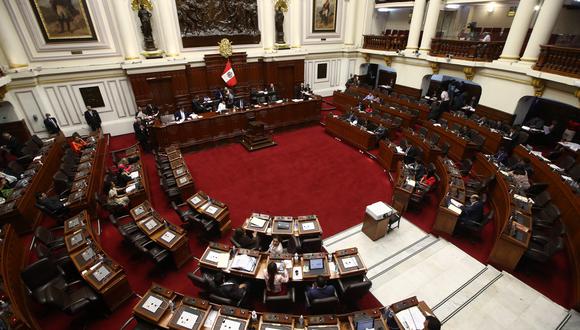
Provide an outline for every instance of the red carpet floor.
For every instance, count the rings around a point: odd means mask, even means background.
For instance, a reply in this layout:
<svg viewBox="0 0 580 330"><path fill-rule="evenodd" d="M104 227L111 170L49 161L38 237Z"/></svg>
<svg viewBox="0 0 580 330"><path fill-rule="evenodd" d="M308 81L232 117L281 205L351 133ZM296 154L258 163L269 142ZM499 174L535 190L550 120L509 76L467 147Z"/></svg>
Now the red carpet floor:
<svg viewBox="0 0 580 330"><path fill-rule="evenodd" d="M392 188L387 176L375 161L327 135L322 127L317 126L281 133L274 136L278 146L250 153L238 144L229 144L185 155L185 159L194 178L197 188L226 203L230 209L233 228L239 226L250 213L259 212L274 215L296 215L317 214L324 230L323 237L328 237L359 223L363 217L365 206L379 200L390 202ZM107 252L127 270L131 286L136 293L144 294L153 282L185 294L197 296L198 292L186 277L186 273L197 269L197 261L192 261L179 270L158 270L151 260L135 255L131 248L124 245L116 230L108 221L104 221L101 243ZM569 304L570 279L566 275L567 260L565 254L554 259L554 267L559 271L525 269L516 272L516 276L564 306ZM170 221L179 224L178 218L168 204L165 195L160 189L152 155L145 155L143 160L150 179L153 207ZM493 225L489 224L485 230L481 242L472 243L466 238L445 237L479 261L485 262L491 248ZM138 298L134 298L106 319L90 320L88 329L118 329L129 317ZM421 210L408 212L404 216L425 231L430 232L436 215L436 199L432 196ZM39 319L44 329L79 329L84 320L76 320L59 313L39 313ZM131 134L111 139L110 150L125 148L136 142ZM361 298L358 304L359 310L380 305L371 294ZM190 235L190 245L193 256L199 257L206 247L197 242L194 235ZM299 303L291 309L295 313L304 313L303 306ZM257 302L255 310L264 310L264 306ZM227 244L229 236L220 240Z"/></svg>

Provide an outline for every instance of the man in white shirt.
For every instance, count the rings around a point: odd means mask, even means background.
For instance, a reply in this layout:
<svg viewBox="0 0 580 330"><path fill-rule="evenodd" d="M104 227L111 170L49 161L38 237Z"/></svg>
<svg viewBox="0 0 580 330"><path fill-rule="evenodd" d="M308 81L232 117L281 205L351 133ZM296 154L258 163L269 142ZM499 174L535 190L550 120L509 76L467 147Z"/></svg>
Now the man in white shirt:
<svg viewBox="0 0 580 330"><path fill-rule="evenodd" d="M484 35L482 39L480 40L483 42L490 42L491 40L491 36L489 32L484 32Z"/></svg>
<svg viewBox="0 0 580 330"><path fill-rule="evenodd" d="M218 104L217 111L215 112L220 113L225 112L227 109L226 104L224 100L223 100Z"/></svg>
<svg viewBox="0 0 580 330"><path fill-rule="evenodd" d="M441 93L440 97L442 102L449 101L449 95L447 91L445 90L444 89Z"/></svg>
<svg viewBox="0 0 580 330"><path fill-rule="evenodd" d="M183 108L179 108L179 110L174 113L174 119L177 123L181 123L185 120L187 116Z"/></svg>

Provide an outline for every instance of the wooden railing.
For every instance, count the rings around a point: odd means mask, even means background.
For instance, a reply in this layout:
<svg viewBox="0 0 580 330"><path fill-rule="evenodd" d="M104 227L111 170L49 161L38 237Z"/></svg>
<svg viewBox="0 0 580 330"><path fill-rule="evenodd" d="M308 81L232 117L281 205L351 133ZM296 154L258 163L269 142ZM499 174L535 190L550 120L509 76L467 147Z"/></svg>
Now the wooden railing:
<svg viewBox="0 0 580 330"><path fill-rule="evenodd" d="M397 36L389 35L364 35L364 43L363 48L367 49L382 50L386 50L393 51L405 49L407 42L408 35Z"/></svg>
<svg viewBox="0 0 580 330"><path fill-rule="evenodd" d="M493 41L489 42L475 41L459 40L432 38L430 55L434 56L443 57L452 56L452 58L459 59L477 61L483 61L490 62L499 58L503 49L505 42L501 41Z"/></svg>
<svg viewBox="0 0 580 330"><path fill-rule="evenodd" d="M577 78L580 77L580 48L571 48L549 45L541 45L541 52L538 60L534 66L533 69L540 71L573 77Z"/></svg>

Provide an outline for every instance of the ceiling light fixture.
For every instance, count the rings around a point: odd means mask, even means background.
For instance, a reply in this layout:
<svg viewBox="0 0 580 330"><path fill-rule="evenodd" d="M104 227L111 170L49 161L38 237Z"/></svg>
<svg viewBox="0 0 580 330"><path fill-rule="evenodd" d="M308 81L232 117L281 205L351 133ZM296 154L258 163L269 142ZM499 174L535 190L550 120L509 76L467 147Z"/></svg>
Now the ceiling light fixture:
<svg viewBox="0 0 580 330"><path fill-rule="evenodd" d="M459 9L460 7L460 5L458 4L448 4L444 7L447 9Z"/></svg>
<svg viewBox="0 0 580 330"><path fill-rule="evenodd" d="M534 11L538 11L540 9L540 5L536 5L534 8Z"/></svg>
<svg viewBox="0 0 580 330"><path fill-rule="evenodd" d="M377 8L378 12L389 12L393 9L389 8L378 8L378 10Z"/></svg>
<svg viewBox="0 0 580 330"><path fill-rule="evenodd" d="M487 9L488 13L491 13L495 11L495 2L492 2L487 5Z"/></svg>

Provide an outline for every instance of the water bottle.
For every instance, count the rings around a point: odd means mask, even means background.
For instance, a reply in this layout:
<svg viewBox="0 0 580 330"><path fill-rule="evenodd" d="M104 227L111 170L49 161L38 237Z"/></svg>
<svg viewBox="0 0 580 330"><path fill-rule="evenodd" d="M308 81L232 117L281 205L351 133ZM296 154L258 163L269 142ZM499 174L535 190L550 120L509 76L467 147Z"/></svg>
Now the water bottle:
<svg viewBox="0 0 580 330"><path fill-rule="evenodd" d="M255 310L254 309L251 313L251 316L252 322L256 322L257 320L257 314Z"/></svg>
<svg viewBox="0 0 580 330"><path fill-rule="evenodd" d="M299 257L298 253L295 253L294 256L294 262L297 263L299 259Z"/></svg>
<svg viewBox="0 0 580 330"><path fill-rule="evenodd" d="M298 324L300 328L304 328L304 319L303 315L300 315L298 322Z"/></svg>

